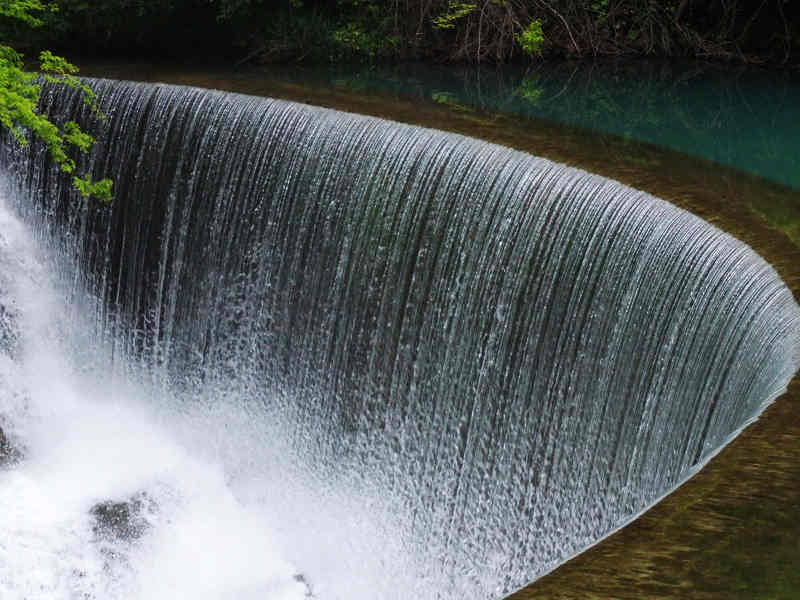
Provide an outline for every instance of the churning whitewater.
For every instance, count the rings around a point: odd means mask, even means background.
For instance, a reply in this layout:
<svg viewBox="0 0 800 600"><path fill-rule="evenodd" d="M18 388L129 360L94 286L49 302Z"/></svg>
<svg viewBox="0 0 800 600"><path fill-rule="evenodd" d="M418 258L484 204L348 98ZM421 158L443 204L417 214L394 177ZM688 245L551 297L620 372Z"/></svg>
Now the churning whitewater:
<svg viewBox="0 0 800 600"><path fill-rule="evenodd" d="M153 410L153 402L143 400L144 389L116 379L103 352L86 333L90 328L75 305L64 301L71 296L23 225L8 212L4 197L0 206L0 300L4 331L13 332L13 344L5 344L0 359L0 426L20 455L0 470L0 596L3 600L68 599L174 599L177 595L210 600L220 598L283 600L304 599L309 589L297 579L298 572L279 554L269 523L256 510L236 499L217 460L209 453L200 452L168 426L169 417ZM136 518L145 532L140 539L115 534L98 521L94 506L110 500L124 501L138 494L145 499ZM217 445L209 430L205 445Z"/></svg>
<svg viewBox="0 0 800 600"><path fill-rule="evenodd" d="M0 596L14 598L319 598L325 600L499 598L531 581L626 523L693 474L784 390L800 362L800 308L773 269L745 245L703 221L661 200L596 175L462 136L287 102L183 87L91 80L109 119L97 124L99 141L82 167L116 182L110 208L81 198L50 164L42 148L0 145L8 208L2 212L0 425L15 451L0 473ZM43 103L53 118L91 122L75 91L48 87Z"/></svg>

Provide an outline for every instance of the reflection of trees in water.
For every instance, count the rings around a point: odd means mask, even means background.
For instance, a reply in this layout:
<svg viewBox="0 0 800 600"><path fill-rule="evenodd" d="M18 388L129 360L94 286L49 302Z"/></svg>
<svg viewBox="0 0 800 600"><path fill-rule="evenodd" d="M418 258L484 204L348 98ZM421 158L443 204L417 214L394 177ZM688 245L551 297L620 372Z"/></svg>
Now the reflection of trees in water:
<svg viewBox="0 0 800 600"><path fill-rule="evenodd" d="M437 83L436 92L448 94L458 104L566 123L668 147L745 170L800 189L800 163L795 150L798 144L797 124L800 120L800 85L791 75L714 67L708 64L624 63L583 64L564 62L555 65L541 64L529 69L461 69L450 71L442 83Z"/></svg>
<svg viewBox="0 0 800 600"><path fill-rule="evenodd" d="M439 104L461 114L474 111L497 112L540 118L650 143L721 163L800 190L800 158L795 150L800 144L800 80L791 74L739 68L724 68L706 63L642 62L618 61L589 64L565 61L538 64L527 69L507 66L501 68L430 65L405 65L379 68L334 68L334 74L309 69L291 76L334 86L361 94L380 92L394 98ZM773 206L767 199L758 199L755 210L799 241L800 202L782 200ZM632 149L632 163L641 160Z"/></svg>

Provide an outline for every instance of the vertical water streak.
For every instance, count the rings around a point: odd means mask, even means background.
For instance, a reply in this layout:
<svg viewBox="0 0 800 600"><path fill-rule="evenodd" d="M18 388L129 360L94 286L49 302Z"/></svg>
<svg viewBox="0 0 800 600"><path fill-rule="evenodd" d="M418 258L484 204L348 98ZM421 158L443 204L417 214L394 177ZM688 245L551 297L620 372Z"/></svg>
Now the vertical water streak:
<svg viewBox="0 0 800 600"><path fill-rule="evenodd" d="M434 598L496 598L526 583L618 528L688 477L784 390L800 361L800 311L791 293L769 265L739 241L666 202L598 176L466 137L291 103L174 86L92 81L109 120L85 166L116 181L111 209L81 200L45 163L41 150L0 150L3 165L31 196L31 204L17 207L78 264L79 282L98 298L98 334L141 365L157 384L183 398L201 397L209 387L227 387L245 402L267 406L289 424L298 456L308 464L309 481L332 488L340 484L375 498L401 523L401 545L416 567L410 574ZM47 88L45 108L57 117L86 118L72 90ZM359 540L358 551L383 557L381 540Z"/></svg>

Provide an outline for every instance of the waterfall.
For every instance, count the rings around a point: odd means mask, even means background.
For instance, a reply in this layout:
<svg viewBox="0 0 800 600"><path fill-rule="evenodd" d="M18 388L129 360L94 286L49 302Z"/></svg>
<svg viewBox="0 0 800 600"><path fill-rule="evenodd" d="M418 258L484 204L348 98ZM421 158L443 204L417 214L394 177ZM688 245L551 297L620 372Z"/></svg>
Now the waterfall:
<svg viewBox="0 0 800 600"><path fill-rule="evenodd" d="M92 80L108 120L98 125L98 141L82 167L115 180L112 207L80 198L37 146L0 148L9 204L54 263L60 292L74 311L91 360L76 352L68 361L94 365L98 378L137 387L136 401L189 452L217 464L232 501L267 516L283 556L311 582L318 598L502 598L627 523L693 474L785 390L800 361L800 308L776 272L747 246L708 223L657 198L596 175L472 138L294 103L184 87ZM90 116L73 89L47 87L42 104L54 118L90 122ZM165 500L159 500L140 543L157 534ZM126 577L136 580L136 561L132 559Z"/></svg>

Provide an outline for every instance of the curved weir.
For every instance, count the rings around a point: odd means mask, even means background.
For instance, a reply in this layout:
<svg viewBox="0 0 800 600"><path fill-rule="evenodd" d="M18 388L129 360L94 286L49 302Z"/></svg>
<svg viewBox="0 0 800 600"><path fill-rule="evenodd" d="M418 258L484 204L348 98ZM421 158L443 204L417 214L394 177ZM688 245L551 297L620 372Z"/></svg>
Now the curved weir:
<svg viewBox="0 0 800 600"><path fill-rule="evenodd" d="M237 502L267 517L282 553L324 598L499 598L540 576L622 526L692 475L783 391L800 363L800 308L774 270L746 245L681 209L609 179L463 136L298 104L183 87L97 80L92 83L109 118L85 166L115 181L111 208L78 197L65 178L57 176L41 148L1 148L9 201L50 259L68 303L81 315L68 321L99 351L81 367L128 381L188 452L221 465L222 477ZM160 512L180 490L156 474L115 493L145 493L157 500L137 547L158 536ZM49 88L44 99L49 113L87 123L89 116L72 90ZM136 578L136 559L130 568L119 587ZM9 400L0 395L0 412L13 413Z"/></svg>

